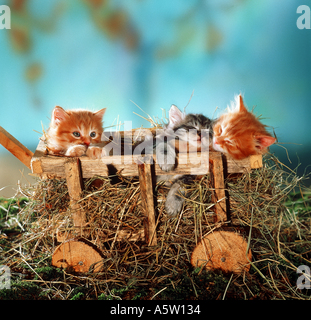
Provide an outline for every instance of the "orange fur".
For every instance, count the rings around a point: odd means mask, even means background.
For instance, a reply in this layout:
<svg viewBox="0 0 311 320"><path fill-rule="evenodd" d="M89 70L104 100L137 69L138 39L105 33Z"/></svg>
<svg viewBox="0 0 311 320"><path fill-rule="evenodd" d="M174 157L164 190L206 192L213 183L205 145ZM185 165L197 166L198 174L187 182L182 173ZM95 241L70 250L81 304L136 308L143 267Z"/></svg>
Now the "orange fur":
<svg viewBox="0 0 311 320"><path fill-rule="evenodd" d="M243 159L251 155L262 154L268 151L268 147L277 140L267 132L265 126L257 119L255 115L247 110L244 104L242 96L240 95L235 98L235 103L231 104L231 107L228 107L228 112L220 116L213 126L213 148L214 150L230 154L233 158L238 160Z"/></svg>
<svg viewBox="0 0 311 320"><path fill-rule="evenodd" d="M65 110L57 105L53 110L51 123L47 133L47 145L48 149L51 154L59 154L69 156L80 156L87 153L88 150L91 156L101 153L100 152L97 147L92 147L92 145L100 143L103 130L102 125L102 119L106 109L102 109L95 113L85 110Z"/></svg>

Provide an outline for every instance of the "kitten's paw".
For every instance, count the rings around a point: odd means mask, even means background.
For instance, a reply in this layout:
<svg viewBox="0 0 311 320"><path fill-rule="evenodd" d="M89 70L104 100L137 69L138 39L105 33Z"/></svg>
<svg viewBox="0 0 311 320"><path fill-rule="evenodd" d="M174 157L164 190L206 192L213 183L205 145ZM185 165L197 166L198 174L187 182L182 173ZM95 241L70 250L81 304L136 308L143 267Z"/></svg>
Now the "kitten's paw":
<svg viewBox="0 0 311 320"><path fill-rule="evenodd" d="M66 156L75 157L79 157L85 154L87 150L87 146L83 145L75 145L68 148L65 154Z"/></svg>
<svg viewBox="0 0 311 320"><path fill-rule="evenodd" d="M175 196L170 199L168 197L165 203L165 209L167 214L169 218L173 218L177 216L181 211L183 206L184 199L180 198L182 197Z"/></svg>
<svg viewBox="0 0 311 320"><path fill-rule="evenodd" d="M185 190L177 183L175 183L171 188L167 196L167 198L165 204L165 208L167 215L168 213L169 218L173 218L177 216L181 211L183 206L184 200L185 199L178 195L179 192L181 195L185 195Z"/></svg>
<svg viewBox="0 0 311 320"><path fill-rule="evenodd" d="M104 148L102 148L101 153L101 157L109 156L109 151L108 151Z"/></svg>
<svg viewBox="0 0 311 320"><path fill-rule="evenodd" d="M87 149L86 154L87 156L93 159L100 159L102 154L102 148L94 146L91 146Z"/></svg>
<svg viewBox="0 0 311 320"><path fill-rule="evenodd" d="M176 162L176 157L175 150L173 147L166 143L161 142L156 146L155 150L156 154L157 164L160 166L161 170L166 172L174 170Z"/></svg>
<svg viewBox="0 0 311 320"><path fill-rule="evenodd" d="M168 172L174 170L175 166L175 164L171 164L165 163L163 164L159 164L160 167L162 171Z"/></svg>
<svg viewBox="0 0 311 320"><path fill-rule="evenodd" d="M175 153L171 153L173 154L161 154L163 155L157 154L157 162L161 169L161 170L166 172L174 170L175 166L176 159L175 158Z"/></svg>

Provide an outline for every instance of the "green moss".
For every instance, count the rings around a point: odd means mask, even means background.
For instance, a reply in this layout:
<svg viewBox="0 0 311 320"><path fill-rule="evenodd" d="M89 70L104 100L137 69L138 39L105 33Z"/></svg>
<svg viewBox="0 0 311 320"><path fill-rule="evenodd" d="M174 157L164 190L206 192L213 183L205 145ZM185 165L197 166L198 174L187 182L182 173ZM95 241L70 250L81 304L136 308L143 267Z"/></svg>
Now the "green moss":
<svg viewBox="0 0 311 320"><path fill-rule="evenodd" d="M42 289L40 286L33 283L31 282L21 281L19 282L12 282L11 287L11 289L4 289L0 290L0 300L39 300L46 299L45 295L40 294L42 293Z"/></svg>
<svg viewBox="0 0 311 320"><path fill-rule="evenodd" d="M34 278L35 280L39 278L38 275L40 275L41 279L48 281L51 280L56 280L61 277L62 277L63 273L63 272L61 269L53 267L54 266L43 266L45 267L40 267L35 269L36 273L37 273Z"/></svg>

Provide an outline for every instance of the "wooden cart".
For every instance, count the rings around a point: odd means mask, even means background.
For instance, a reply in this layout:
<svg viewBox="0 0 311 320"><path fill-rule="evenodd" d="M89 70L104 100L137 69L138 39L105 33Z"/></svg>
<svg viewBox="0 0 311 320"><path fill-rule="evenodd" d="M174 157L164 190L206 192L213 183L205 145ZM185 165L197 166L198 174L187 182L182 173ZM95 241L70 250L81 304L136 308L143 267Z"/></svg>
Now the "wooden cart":
<svg viewBox="0 0 311 320"><path fill-rule="evenodd" d="M0 127L0 143L28 167L32 170L32 173L43 178L52 178L57 177L66 179L69 193L73 224L76 230L74 234L58 235L58 241L62 242L56 249L52 258L52 265L59 267L71 267L78 272L85 272L89 270L90 266L101 260L100 251L95 247L85 242L75 241L77 237L83 238L85 234L86 215L78 203L80 199L83 187L83 178L91 178L95 176L110 176L109 169L112 165L117 172L122 171L123 176L139 176L142 203L144 208L144 230L140 230L128 240L136 240L143 237L149 246L157 245L155 214L155 208L152 183L153 175L161 175L165 174L155 162L155 155L135 156L129 155L121 157L121 164L119 156L110 156L94 160L86 156L78 157L59 157L47 155L45 144L41 140L34 154L22 145L13 137ZM172 174L196 174L201 175L210 172L214 190L214 222L228 222L228 213L229 203L225 191L225 176L229 173L248 173L253 169L262 167L262 155L251 156L246 159L237 161L218 152L185 154L179 153L178 158L179 164ZM224 243L218 254L215 246L212 256L219 261L213 262L210 266L222 264L226 266L223 270L236 272L236 269L229 268L232 249L242 252L235 259L243 259L238 264L247 263L251 257L250 253L246 253L243 239L237 239L235 234L230 235L226 230L212 233L213 239L204 239L194 251L192 259L193 265L198 265L198 261L204 259L211 260L211 255L206 254L208 250L206 240L211 248L214 239L217 243ZM115 239L121 240L125 235L121 229ZM195 161L199 157L200 161Z"/></svg>

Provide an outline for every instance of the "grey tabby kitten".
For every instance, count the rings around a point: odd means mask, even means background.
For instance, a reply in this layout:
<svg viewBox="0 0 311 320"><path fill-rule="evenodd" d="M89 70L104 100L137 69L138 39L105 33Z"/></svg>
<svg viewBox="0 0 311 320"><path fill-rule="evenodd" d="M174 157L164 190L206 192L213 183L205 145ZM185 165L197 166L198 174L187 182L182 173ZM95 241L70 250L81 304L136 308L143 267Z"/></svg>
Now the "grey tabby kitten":
<svg viewBox="0 0 311 320"><path fill-rule="evenodd" d="M203 147L208 148L212 139L212 120L200 114L186 114L178 109L175 105L172 105L169 111L169 123L165 125L162 132L156 136L154 151L156 154L157 162L162 170L167 172L174 170L177 164L176 159L175 141L179 139L179 151L181 145L185 148L200 151ZM185 191L182 186L184 184L190 184L196 176L190 175L164 175L156 177L158 181L165 181L171 184L171 186L166 199L165 208L168 216L173 218L181 212L184 200L178 193L185 195ZM202 129L208 129L208 136L206 130Z"/></svg>

